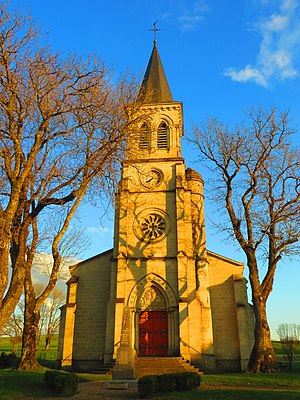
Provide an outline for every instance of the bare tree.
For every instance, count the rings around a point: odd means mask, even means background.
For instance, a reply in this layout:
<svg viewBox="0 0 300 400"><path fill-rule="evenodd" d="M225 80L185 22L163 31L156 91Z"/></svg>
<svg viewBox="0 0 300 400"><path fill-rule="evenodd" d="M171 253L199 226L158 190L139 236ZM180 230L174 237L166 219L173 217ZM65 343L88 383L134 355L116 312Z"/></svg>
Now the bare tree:
<svg viewBox="0 0 300 400"><path fill-rule="evenodd" d="M58 317L59 311L57 307L58 303L62 303L62 295L54 286L59 278L63 277L62 270L68 259L78 256L85 248L86 241L84 239L82 230L72 230L68 233L67 228L72 214L69 209L65 211L66 218L54 227L49 226L47 236L42 239L52 245L52 253L42 265L42 270L46 279L46 284L37 285L33 283L31 269L27 269L28 273L25 277L25 283L24 288L25 294L24 325L22 337L22 346L21 361L19 367L20 370L29 369L33 369L39 366L36 357L36 353L40 339L41 332L46 334L46 347L48 348L56 328L59 321ZM38 242L39 230L36 217L32 224L33 235L31 237L32 241ZM36 250L36 246L30 246L28 252L28 258L34 263L37 257ZM35 253L32 256L31 252ZM40 258L39 264L41 264Z"/></svg>
<svg viewBox="0 0 300 400"><path fill-rule="evenodd" d="M30 17L9 10L7 4L2 4L0 10L0 195L0 329L5 325L25 287L25 325L23 339L22 368L33 367L37 364L29 360L39 318L39 307L52 291L56 283L61 262L60 243L70 225L71 220L82 201L97 193L113 188L114 181L118 175L119 163L123 157L126 138L136 123L132 111L130 121L127 113L136 97L135 84L129 77L113 79L111 70L95 57L90 57L86 60L73 56L63 57L50 49L39 45L39 34ZM55 208L56 218L60 220L60 228L51 240L53 264L49 281L43 292L33 304L30 300L35 298L31 270L39 241L39 229L42 224L47 225ZM11 261L11 276L9 272L9 257Z"/></svg>
<svg viewBox="0 0 300 400"><path fill-rule="evenodd" d="M79 262L80 261L80 257L90 246L90 239L86 232L85 228L75 226L71 226L63 236L59 244L59 252L61 256L61 261L57 279L60 280L67 281L70 277L69 266ZM42 276L45 278L49 279L51 275L53 264L53 258L51 252L51 246L53 238L61 228L61 221L57 221L57 217L54 212L50 217L50 221L47 217L47 226L42 228L42 233L38 235L41 237L38 246L39 251L35 253L33 264L33 272Z"/></svg>
<svg viewBox="0 0 300 400"><path fill-rule="evenodd" d="M284 351L288 369L291 370L294 360L294 355L297 347L300 343L300 325L294 324L289 324L285 323L278 326L277 333Z"/></svg>
<svg viewBox="0 0 300 400"><path fill-rule="evenodd" d="M9 337L13 347L13 352L17 352L18 351L18 347L22 342L22 335L24 323L24 300L23 302L20 300L11 316L9 318L6 324L3 329L2 328L1 334Z"/></svg>
<svg viewBox="0 0 300 400"><path fill-rule="evenodd" d="M255 342L248 366L248 371L259 372L268 372L277 369L276 358L271 341L266 309L266 304L273 287L275 272L278 262L284 257L299 254L300 222L300 172L299 149L294 149L290 140L294 130L289 127L288 112L277 114L275 108L269 111L250 109L247 114L247 122L231 130L215 119L209 119L205 125L194 127L194 133L189 139L199 152L201 161L208 161L208 166L212 171L212 179L214 198L221 212L227 211L229 222L222 219L221 229L226 231L230 237L235 239L245 254L249 271L249 276L252 292L252 299L255 318Z"/></svg>
<svg viewBox="0 0 300 400"><path fill-rule="evenodd" d="M41 335L45 335L45 350L48 350L54 335L58 333L59 329L60 313L60 307L65 303L65 294L60 290L55 287L49 296L40 307L40 318L38 327L38 331L36 343L36 350L40 342ZM8 320L5 326L2 330L2 334L10 337L10 340L13 346L13 352L18 351L18 345L22 343L22 336L24 328L24 319L25 299L22 295L13 313ZM41 284L35 284L34 289L37 297L43 292L45 285Z"/></svg>
<svg viewBox="0 0 300 400"><path fill-rule="evenodd" d="M55 334L58 334L59 330L60 318L60 308L65 302L65 294L60 291L59 289L55 288L52 292L50 296L47 300L44 305L45 331L46 338L45 339L45 350L48 350L51 344L51 342Z"/></svg>

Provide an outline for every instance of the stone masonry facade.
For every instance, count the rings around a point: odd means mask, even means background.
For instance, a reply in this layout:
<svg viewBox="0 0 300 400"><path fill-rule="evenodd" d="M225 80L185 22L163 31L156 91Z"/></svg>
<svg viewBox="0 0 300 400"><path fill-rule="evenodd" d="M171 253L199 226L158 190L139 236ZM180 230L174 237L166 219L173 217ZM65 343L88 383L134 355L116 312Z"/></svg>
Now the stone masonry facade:
<svg viewBox="0 0 300 400"><path fill-rule="evenodd" d="M85 370L97 369L115 362L114 377L134 379L136 360L141 357L181 357L207 371L240 371L246 368L253 344L253 313L247 299L246 281L243 275L243 264L211 252L206 247L206 239L204 209L204 182L199 173L185 166L185 161L181 155L180 140L183 134L183 117L182 104L172 100L155 43L143 83L155 88L160 81L159 96L153 97L138 110L146 116L137 127L134 135L128 138L126 160L122 163L121 178L116 203L113 249L95 256L72 267L66 304L62 309L58 358L61 367Z"/></svg>

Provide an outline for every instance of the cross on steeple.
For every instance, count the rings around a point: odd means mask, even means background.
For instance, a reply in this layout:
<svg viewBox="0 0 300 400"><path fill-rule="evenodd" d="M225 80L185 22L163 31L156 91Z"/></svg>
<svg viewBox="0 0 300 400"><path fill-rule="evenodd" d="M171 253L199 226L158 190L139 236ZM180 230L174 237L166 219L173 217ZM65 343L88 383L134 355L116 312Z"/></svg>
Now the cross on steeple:
<svg viewBox="0 0 300 400"><path fill-rule="evenodd" d="M156 32L162 29L157 28L156 25L158 21L156 21L153 23L153 28L148 30L155 32L154 33L154 43L156 43Z"/></svg>

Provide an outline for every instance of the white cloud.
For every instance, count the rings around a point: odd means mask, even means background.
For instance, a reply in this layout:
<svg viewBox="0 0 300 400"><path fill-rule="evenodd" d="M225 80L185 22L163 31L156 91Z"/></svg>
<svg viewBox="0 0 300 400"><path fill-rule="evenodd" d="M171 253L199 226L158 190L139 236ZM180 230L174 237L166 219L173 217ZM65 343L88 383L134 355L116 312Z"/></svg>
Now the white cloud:
<svg viewBox="0 0 300 400"><path fill-rule="evenodd" d="M300 50L300 12L297 0L281 0L278 9L262 21L256 24L256 29L258 29L262 38L256 60L255 64L247 66L238 70L234 68L229 68L224 71L225 76L229 76L232 80L240 82L254 82L259 85L266 87L277 81L294 78L299 75L299 65L298 61Z"/></svg>
<svg viewBox="0 0 300 400"><path fill-rule="evenodd" d="M298 6L298 0L283 0L281 6L282 11L285 12L293 12Z"/></svg>
<svg viewBox="0 0 300 400"><path fill-rule="evenodd" d="M53 258L51 254L43 253L36 253L34 258L33 271L34 272L33 279L35 283L40 283L43 281L47 281L51 273L53 265ZM63 258L59 270L58 279L62 279L65 280L69 279L70 275L69 270L69 266L80 262L80 260L72 257L67 258Z"/></svg>
<svg viewBox="0 0 300 400"><path fill-rule="evenodd" d="M178 24L181 31L183 33L191 31L194 31L203 20L205 15L209 10L209 8L205 0L168 0L167 4L171 11L159 13L165 18L174 21ZM165 6L166 6L166 2L160 2Z"/></svg>
<svg viewBox="0 0 300 400"><path fill-rule="evenodd" d="M229 76L232 80L240 82L254 81L256 83L262 86L267 87L267 83L264 76L260 70L253 67L249 65L246 66L246 67L237 71L232 68L228 68L224 73L225 76Z"/></svg>
<svg viewBox="0 0 300 400"><path fill-rule="evenodd" d="M273 53L272 57L271 55L271 61L273 57L273 60L275 65L279 68L283 69L287 67L291 64L291 56L288 51L284 50L285 49L281 49Z"/></svg>
<svg viewBox="0 0 300 400"><path fill-rule="evenodd" d="M197 25L203 20L203 16L196 15L192 16L184 15L186 16L180 16L178 19L180 23L182 32L192 31L196 29Z"/></svg>
<svg viewBox="0 0 300 400"><path fill-rule="evenodd" d="M275 14L273 14L267 21L262 24L262 29L272 32L272 31L276 32L277 31L281 31L286 28L289 21L287 16Z"/></svg>
<svg viewBox="0 0 300 400"><path fill-rule="evenodd" d="M196 30L199 25L204 19L205 15L209 12L210 8L207 0L166 0L162 1L159 1L159 20L163 19L168 20L169 23L177 25L182 33L190 32Z"/></svg>

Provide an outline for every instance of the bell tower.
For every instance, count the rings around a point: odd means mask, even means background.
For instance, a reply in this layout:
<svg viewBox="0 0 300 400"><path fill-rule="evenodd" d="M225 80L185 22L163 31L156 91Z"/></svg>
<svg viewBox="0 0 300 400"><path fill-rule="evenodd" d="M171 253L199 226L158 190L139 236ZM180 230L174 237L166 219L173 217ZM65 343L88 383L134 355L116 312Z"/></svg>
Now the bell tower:
<svg viewBox="0 0 300 400"><path fill-rule="evenodd" d="M207 288L208 284L203 202L203 181L200 175L191 169L186 169L181 153L180 140L183 134L183 118L182 103L173 100L155 41L138 97L139 111L142 116L134 134L128 138L126 159L123 163L121 179L116 208L112 274L111 296L108 306L108 315L106 335L106 361L116 357L115 377L122 378L134 376L134 366L136 357L151 356L185 356L188 360L198 359L202 351L212 347L212 333L209 294Z"/></svg>
<svg viewBox="0 0 300 400"><path fill-rule="evenodd" d="M181 153L180 139L183 134L183 120L182 103L173 100L156 44L154 40L154 45L141 87L138 97L138 103L142 104L140 111L144 116L141 123L137 128L137 132L129 137L127 146L128 150L127 159L139 159L144 161L159 160L180 157Z"/></svg>

